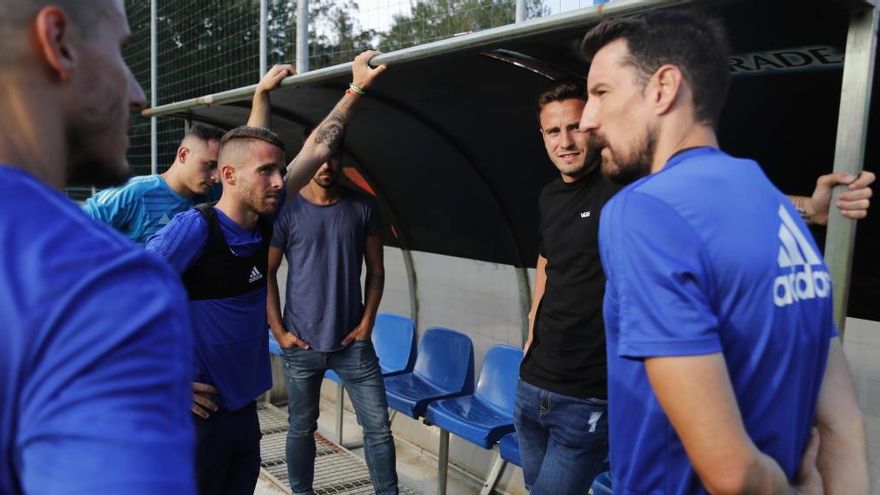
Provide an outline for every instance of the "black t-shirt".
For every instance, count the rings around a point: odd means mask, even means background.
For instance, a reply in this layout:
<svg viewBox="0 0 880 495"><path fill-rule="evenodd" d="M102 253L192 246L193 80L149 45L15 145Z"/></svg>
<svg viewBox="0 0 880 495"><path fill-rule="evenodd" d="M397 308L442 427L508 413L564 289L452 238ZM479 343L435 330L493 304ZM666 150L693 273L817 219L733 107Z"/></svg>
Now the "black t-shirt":
<svg viewBox="0 0 880 495"><path fill-rule="evenodd" d="M605 203L618 191L618 187L604 179L598 169L573 183L566 183L559 178L545 186L539 197L539 253L547 259L545 291L537 311L532 345L521 366L521 378L529 383L553 392L580 398L606 398L606 354L602 307L604 294L605 278L600 259L598 237L600 212Z"/></svg>

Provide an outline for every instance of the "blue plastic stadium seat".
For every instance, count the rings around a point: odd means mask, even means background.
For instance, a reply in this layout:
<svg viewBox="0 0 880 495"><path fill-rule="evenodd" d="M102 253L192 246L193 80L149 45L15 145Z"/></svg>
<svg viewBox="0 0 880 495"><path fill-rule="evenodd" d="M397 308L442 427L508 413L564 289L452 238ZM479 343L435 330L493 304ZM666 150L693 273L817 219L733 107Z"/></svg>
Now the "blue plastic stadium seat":
<svg viewBox="0 0 880 495"><path fill-rule="evenodd" d="M413 418L423 416L429 403L439 399L462 396L473 392L474 359L472 342L468 336L452 330L434 327L426 330L419 343L415 366L412 372L390 376L385 379L386 393L389 407Z"/></svg>
<svg viewBox="0 0 880 495"><path fill-rule="evenodd" d="M592 491L593 495L613 495L612 486L612 480L609 472L605 471L597 476L593 482L592 487Z"/></svg>
<svg viewBox="0 0 880 495"><path fill-rule="evenodd" d="M487 351L474 394L455 398L439 400L428 405L426 418L428 422L467 440L483 448L489 449L505 435L514 431L512 418L520 364L523 355L521 349L506 345L495 345Z"/></svg>
<svg viewBox="0 0 880 495"><path fill-rule="evenodd" d="M282 356L282 351L277 341L271 331L271 329L268 330L269 336L269 349L270 353L280 356Z"/></svg>
<svg viewBox="0 0 880 495"><path fill-rule="evenodd" d="M415 325L412 319L389 313L379 313L376 319L372 335L372 341L378 357L383 376L389 376L412 371L416 354L416 336Z"/></svg>
<svg viewBox="0 0 880 495"><path fill-rule="evenodd" d="M415 325L410 318L388 313L381 313L377 316L371 336L372 342L378 358L383 377L404 373L412 370L415 356ZM332 370L327 370L324 377L336 383L342 384L341 378Z"/></svg>
<svg viewBox="0 0 880 495"><path fill-rule="evenodd" d="M522 465L519 449L518 440L516 433L509 433L500 440L499 445L500 454L502 459L515 465L521 467Z"/></svg>

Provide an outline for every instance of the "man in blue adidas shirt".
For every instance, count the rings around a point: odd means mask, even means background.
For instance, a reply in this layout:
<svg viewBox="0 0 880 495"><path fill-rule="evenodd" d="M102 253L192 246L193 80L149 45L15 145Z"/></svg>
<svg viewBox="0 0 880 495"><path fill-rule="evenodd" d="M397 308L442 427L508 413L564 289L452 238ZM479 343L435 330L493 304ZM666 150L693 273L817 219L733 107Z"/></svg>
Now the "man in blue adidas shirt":
<svg viewBox="0 0 880 495"><path fill-rule="evenodd" d="M90 216L117 229L134 242L144 244L149 237L169 222L176 214L194 207L197 198L208 195L218 180L217 159L219 144L223 131L215 127L196 123L187 133L181 142L171 166L163 174L134 177L121 187L102 190L84 203L83 210Z"/></svg>
<svg viewBox="0 0 880 495"><path fill-rule="evenodd" d="M0 420L0 493L133 494L194 493L192 461L194 437L187 407L190 402L190 322L180 281L167 266L104 225L94 222L58 191L62 186L92 184L107 186L121 183L130 172L124 159L130 111L144 104L144 94L123 61L121 49L130 34L122 0L71 1L0 0L0 110L0 260Z"/></svg>
<svg viewBox="0 0 880 495"><path fill-rule="evenodd" d="M829 275L797 211L769 182L755 162L730 157L719 150L714 130L729 84L726 41L720 27L688 11L672 10L603 22L586 36L583 48L592 62L588 78L588 101L579 127L592 135L590 144L602 149L603 172L617 182L631 183L607 203L600 222L600 249L607 280L604 311L608 353L611 461L615 493L787 493L795 489L852 494L867 493L866 447L861 417L832 317Z"/></svg>
<svg viewBox="0 0 880 495"><path fill-rule="evenodd" d="M282 199L283 190L298 191L307 183L320 165L340 148L343 129L360 94L347 92L325 120L321 122L289 166L286 179L280 174L284 164L283 144L273 132L262 128L240 127L228 132L221 141L219 160L223 192L217 206L204 206L180 214L147 241L146 249L166 259L182 276L189 295L195 341L194 357L196 370L192 408L197 434L196 470L200 493L252 494L259 474L260 453L259 446L260 432L254 399L272 386L267 349L266 278L271 226L264 217L275 213ZM353 82L363 89L386 67L370 68L369 61L377 52L367 51L356 57L352 66Z"/></svg>

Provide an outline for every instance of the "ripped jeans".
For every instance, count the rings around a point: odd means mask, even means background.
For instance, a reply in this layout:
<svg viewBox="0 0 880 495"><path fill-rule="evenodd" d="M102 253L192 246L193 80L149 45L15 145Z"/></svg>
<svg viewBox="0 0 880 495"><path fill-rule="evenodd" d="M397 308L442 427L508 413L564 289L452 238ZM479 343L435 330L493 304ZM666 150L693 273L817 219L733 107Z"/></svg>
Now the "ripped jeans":
<svg viewBox="0 0 880 495"><path fill-rule="evenodd" d="M586 495L596 475L608 469L607 460L609 446L608 439L607 404L605 400L573 397L552 392L520 380L518 385L515 404L514 421L519 444L524 480L527 489L534 495Z"/></svg>
<svg viewBox="0 0 880 495"><path fill-rule="evenodd" d="M375 493L385 495L394 495L398 494L394 440L391 433L384 384L375 351L370 340L354 340L345 348L332 352L323 352L295 347L283 350L284 367L289 397L289 427L286 448L290 486L294 494L313 495L314 466L316 451L314 433L317 429L321 383L326 369L332 369L341 377L354 407L358 423L363 427L365 456Z"/></svg>

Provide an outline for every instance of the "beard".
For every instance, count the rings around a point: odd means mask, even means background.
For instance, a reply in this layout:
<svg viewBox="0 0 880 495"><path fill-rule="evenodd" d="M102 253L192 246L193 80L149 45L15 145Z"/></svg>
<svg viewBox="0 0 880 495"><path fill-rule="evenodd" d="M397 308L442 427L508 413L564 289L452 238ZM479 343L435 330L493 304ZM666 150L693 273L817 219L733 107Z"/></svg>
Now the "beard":
<svg viewBox="0 0 880 495"><path fill-rule="evenodd" d="M338 174L332 174L329 179L321 179L317 177L314 177L313 180L317 185L325 189L328 189L336 185L338 181Z"/></svg>
<svg viewBox="0 0 880 495"><path fill-rule="evenodd" d="M634 145L629 153L616 153L610 146L605 136L595 132L590 136L589 147L600 152L604 149L608 150L609 157L603 155L601 169L604 176L613 183L620 185L626 185L650 174L651 166L656 149L656 137L653 129L648 129L643 138Z"/></svg>
<svg viewBox="0 0 880 495"><path fill-rule="evenodd" d="M127 162L122 166L116 165L110 166L98 160L88 160L80 162L73 161L69 164L66 183L66 186L83 187L87 187L94 186L98 188L112 187L120 185L126 182L130 176L130 170Z"/></svg>
<svg viewBox="0 0 880 495"><path fill-rule="evenodd" d="M282 195L283 191L273 192L268 192L259 193L256 189L248 188L239 192L242 203L251 211L261 216L274 214L281 205ZM267 201L271 197L276 197L278 201L274 202Z"/></svg>

